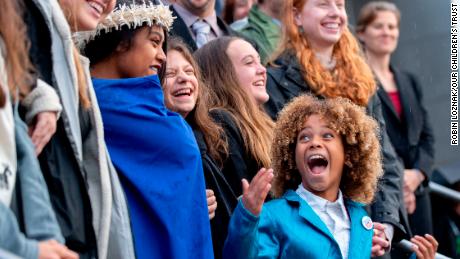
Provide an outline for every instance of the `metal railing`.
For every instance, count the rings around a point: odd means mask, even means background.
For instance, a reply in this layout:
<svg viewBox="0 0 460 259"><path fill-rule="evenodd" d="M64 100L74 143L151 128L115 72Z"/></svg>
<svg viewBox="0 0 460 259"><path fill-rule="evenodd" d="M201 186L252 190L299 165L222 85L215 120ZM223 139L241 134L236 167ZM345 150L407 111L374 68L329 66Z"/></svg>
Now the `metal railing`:
<svg viewBox="0 0 460 259"><path fill-rule="evenodd" d="M460 192L456 191L439 184L432 182L431 183L430 181L429 186L431 192L443 197L446 198L453 200L453 201L460 202Z"/></svg>
<svg viewBox="0 0 460 259"><path fill-rule="evenodd" d="M430 181L429 186L430 192L445 198L452 200L456 202L460 202L460 192L451 189L439 184ZM413 246L415 245L411 242L407 240L403 239L398 244L399 247L405 251L410 252L414 252ZM451 258L438 253L436 253L435 258L436 259L451 259Z"/></svg>
<svg viewBox="0 0 460 259"><path fill-rule="evenodd" d="M414 252L413 246L415 245L411 242L407 240L403 239L398 244L398 246L404 250L404 251L409 252ZM435 259L453 259L451 258L438 253L435 254Z"/></svg>

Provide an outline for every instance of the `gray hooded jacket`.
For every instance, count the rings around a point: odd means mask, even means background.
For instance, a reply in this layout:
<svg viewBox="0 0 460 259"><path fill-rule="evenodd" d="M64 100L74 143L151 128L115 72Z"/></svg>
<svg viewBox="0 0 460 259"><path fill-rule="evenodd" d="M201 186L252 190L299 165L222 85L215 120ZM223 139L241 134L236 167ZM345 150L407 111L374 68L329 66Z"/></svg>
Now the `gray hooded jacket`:
<svg viewBox="0 0 460 259"><path fill-rule="evenodd" d="M88 191L93 215L93 227L95 231L97 242L98 258L135 258L133 242L126 200L116 172L109 157L105 143L101 117L99 109L90 78L89 69L89 64L85 58L81 60L86 69L87 82L89 95L92 106L90 110L91 121L93 126L84 142L82 140L79 121L79 102L77 76L73 55L74 47L70 29L57 0L33 0L43 16L51 34L51 47L53 68L54 86L60 98L63 109L61 117L64 123L67 136L71 144L72 150L81 168L85 167L86 171L84 178L88 187Z"/></svg>

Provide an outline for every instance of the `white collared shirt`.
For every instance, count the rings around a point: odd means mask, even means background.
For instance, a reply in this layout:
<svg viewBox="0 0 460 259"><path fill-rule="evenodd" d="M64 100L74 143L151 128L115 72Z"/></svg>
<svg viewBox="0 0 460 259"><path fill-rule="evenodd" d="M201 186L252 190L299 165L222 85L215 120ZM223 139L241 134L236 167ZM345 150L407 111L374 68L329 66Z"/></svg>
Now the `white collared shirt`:
<svg viewBox="0 0 460 259"><path fill-rule="evenodd" d="M325 224L334 237L340 248L341 252L343 258L348 258L348 254L350 237L350 220L346 209L344 203L343 197L341 191L339 190L338 198L335 202L331 202L316 195L307 190L300 184L296 192L314 211L320 218Z"/></svg>

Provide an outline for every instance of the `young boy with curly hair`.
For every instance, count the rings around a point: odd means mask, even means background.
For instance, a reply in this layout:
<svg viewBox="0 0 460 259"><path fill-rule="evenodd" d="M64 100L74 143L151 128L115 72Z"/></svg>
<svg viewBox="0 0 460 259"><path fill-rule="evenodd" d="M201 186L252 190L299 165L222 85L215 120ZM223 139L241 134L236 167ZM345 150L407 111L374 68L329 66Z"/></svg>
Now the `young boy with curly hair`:
<svg viewBox="0 0 460 259"><path fill-rule="evenodd" d="M376 123L372 118L366 115L364 109L343 98L320 100L314 97L304 95L294 99L281 113L276 124L272 146L272 157L273 169L261 169L251 182L243 181L243 196L233 214L224 250L224 258L370 258L374 228L372 221L367 215L364 206L372 201L377 187L377 180L382 174L381 156ZM264 201L271 188L276 198L263 206Z"/></svg>

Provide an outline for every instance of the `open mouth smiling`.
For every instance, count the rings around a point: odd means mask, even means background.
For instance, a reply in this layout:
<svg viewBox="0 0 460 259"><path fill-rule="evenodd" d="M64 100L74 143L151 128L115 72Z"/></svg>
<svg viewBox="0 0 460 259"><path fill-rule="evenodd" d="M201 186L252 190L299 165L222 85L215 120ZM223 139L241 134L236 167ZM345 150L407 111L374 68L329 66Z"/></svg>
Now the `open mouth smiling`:
<svg viewBox="0 0 460 259"><path fill-rule="evenodd" d="M161 69L161 65L151 65L149 68L155 72L158 73Z"/></svg>
<svg viewBox="0 0 460 259"><path fill-rule="evenodd" d="M92 7L92 8L97 14L102 15L102 14L104 10L104 5L101 4L101 3L93 1L89 1L88 4L88 5Z"/></svg>
<svg viewBox="0 0 460 259"><path fill-rule="evenodd" d="M310 170L312 174L321 174L326 169L329 164L329 160L324 156L320 154L312 154L314 155L310 155L307 160L308 169Z"/></svg>
<svg viewBox="0 0 460 259"><path fill-rule="evenodd" d="M190 97L192 95L193 91L191 88L182 88L177 90L173 92L172 91L172 96L177 97L182 97L186 96Z"/></svg>
<svg viewBox="0 0 460 259"><path fill-rule="evenodd" d="M262 88L265 87L265 80L263 79L259 80L258 80L253 83L253 86Z"/></svg>

